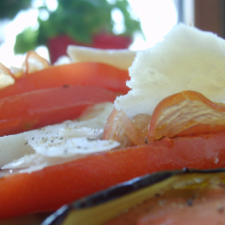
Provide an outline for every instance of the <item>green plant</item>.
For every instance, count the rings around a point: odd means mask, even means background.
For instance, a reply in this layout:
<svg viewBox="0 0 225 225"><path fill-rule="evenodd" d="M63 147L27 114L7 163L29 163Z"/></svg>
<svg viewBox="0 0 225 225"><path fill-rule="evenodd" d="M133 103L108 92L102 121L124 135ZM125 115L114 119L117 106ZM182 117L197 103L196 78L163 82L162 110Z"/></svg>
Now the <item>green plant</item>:
<svg viewBox="0 0 225 225"><path fill-rule="evenodd" d="M31 0L0 0L0 19L12 19L16 16L19 11L27 9L31 7Z"/></svg>
<svg viewBox="0 0 225 225"><path fill-rule="evenodd" d="M131 36L137 31L141 31L140 24L137 20L133 19L129 11L128 12L129 3L125 0L115 0L114 3L110 3L106 0L58 0L58 6L56 10L52 12L48 10L47 6L43 6L39 8L40 12L44 10L48 12L49 16L47 20L43 20L39 15L38 19L39 27L38 29L34 29L30 27L26 29L21 33L17 35L16 42L14 49L15 53L23 53L36 48L38 46L47 44L48 39L56 36L65 34L79 42L86 43L91 43L93 35L102 32L113 33L113 28L114 22L111 14L114 9L120 10L124 18L125 31L120 35L127 35Z"/></svg>

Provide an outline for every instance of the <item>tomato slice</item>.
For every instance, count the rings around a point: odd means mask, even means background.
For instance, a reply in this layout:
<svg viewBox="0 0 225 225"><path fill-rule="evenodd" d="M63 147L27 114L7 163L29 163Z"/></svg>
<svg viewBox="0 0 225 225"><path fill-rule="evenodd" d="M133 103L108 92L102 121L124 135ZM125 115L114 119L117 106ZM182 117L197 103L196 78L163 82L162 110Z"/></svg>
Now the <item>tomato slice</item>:
<svg viewBox="0 0 225 225"><path fill-rule="evenodd" d="M42 90L40 90L0 99L0 108L1 112L0 117L0 136L6 135L13 134L33 129L52 124L59 123L66 120L71 119L75 119L82 113L84 109L91 105L103 102L109 101L113 102L116 97L116 93L102 88L97 87L83 86L67 86L63 87L60 87Z"/></svg>
<svg viewBox="0 0 225 225"><path fill-rule="evenodd" d="M197 92L193 91L185 91L172 95L162 100L156 107L154 111L151 119L150 126L147 136L149 142L159 139L163 137L185 136L199 134L207 133L211 132L211 133L225 130L225 108L224 104L215 103L206 98L205 96Z"/></svg>
<svg viewBox="0 0 225 225"><path fill-rule="evenodd" d="M121 70L111 66L105 64L97 63L74 63L72 64L63 65L57 66L53 66L22 76L16 80L15 84L5 88L0 91L0 98L2 98L14 95L28 92L36 90L51 88L56 87L60 87L64 85L69 85L76 86L74 85L95 86L105 88L119 93L126 94L129 89L126 85L126 81L129 79L128 70Z"/></svg>
<svg viewBox="0 0 225 225"><path fill-rule="evenodd" d="M13 174L1 178L0 183L0 218L9 217L40 211L57 209L64 204L72 201L133 178L157 171L179 169L184 167L200 169L205 169L220 168L225 166L225 133L219 133L217 134L209 134L190 137L184 137L172 139L167 138L145 145L117 150L99 154L91 155L87 157L63 164L44 168L43 170L30 173Z"/></svg>

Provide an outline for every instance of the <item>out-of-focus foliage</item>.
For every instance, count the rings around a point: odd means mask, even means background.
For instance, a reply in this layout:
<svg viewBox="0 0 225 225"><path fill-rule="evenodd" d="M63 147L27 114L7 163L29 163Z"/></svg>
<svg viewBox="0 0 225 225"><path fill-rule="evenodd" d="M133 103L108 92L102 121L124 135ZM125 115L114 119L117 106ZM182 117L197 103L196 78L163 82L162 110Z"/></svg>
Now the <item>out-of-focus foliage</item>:
<svg viewBox="0 0 225 225"><path fill-rule="evenodd" d="M31 0L0 0L0 19L13 19L20 10L24 10L27 9L31 7Z"/></svg>
<svg viewBox="0 0 225 225"><path fill-rule="evenodd" d="M31 28L28 28L18 35L17 34L16 43L14 49L16 53L23 53L33 49L38 46L42 45L46 45L49 38L55 37L59 35L67 35L75 40L79 42L86 43L91 43L93 35L102 32L113 33L113 28L114 22L111 14L114 9L120 10L124 18L125 31L120 35L127 35L131 36L137 31L141 31L140 25L139 21L133 19L128 9L129 5L128 0L116 0L112 3L110 3L106 0L58 0L58 6L56 10L52 12L48 10L47 6L43 6L38 9L44 11L48 12L49 16L47 20L43 20L40 16L38 18L39 28L35 30Z"/></svg>
<svg viewBox="0 0 225 225"><path fill-rule="evenodd" d="M17 43L14 47L14 51L17 53L24 53L34 49L37 47L37 37L38 31L33 29L30 27L26 29L21 33L17 35Z"/></svg>

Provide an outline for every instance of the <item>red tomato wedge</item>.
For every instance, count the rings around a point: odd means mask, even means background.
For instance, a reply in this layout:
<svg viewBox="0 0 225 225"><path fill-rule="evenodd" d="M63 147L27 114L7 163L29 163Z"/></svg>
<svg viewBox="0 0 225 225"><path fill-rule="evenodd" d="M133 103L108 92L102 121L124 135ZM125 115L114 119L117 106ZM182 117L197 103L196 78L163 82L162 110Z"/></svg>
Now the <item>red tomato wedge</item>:
<svg viewBox="0 0 225 225"><path fill-rule="evenodd" d="M102 88L97 87L85 86L67 86L65 87L60 87L48 89L40 90L0 99L0 108L1 112L0 117L0 136L18 133L48 125L62 122L69 119L75 119L89 106L99 103L108 101L113 102L116 97L116 93Z"/></svg>
<svg viewBox="0 0 225 225"><path fill-rule="evenodd" d="M205 169L220 168L225 166L225 133L219 133L217 134L209 134L190 137L184 137L172 139L167 138L145 145L117 150L99 154L91 155L87 157L63 164L49 167L42 170L30 173L13 174L1 178L0 183L0 218L12 217L18 215L41 211L57 209L65 203L69 203L80 198L104 189L124 181L143 175L157 171L179 169L184 167L200 169Z"/></svg>
<svg viewBox="0 0 225 225"><path fill-rule="evenodd" d="M14 95L28 92L36 90L58 87L65 85L69 85L73 86L77 85L101 87L107 89L120 93L125 94L127 93L129 89L126 85L126 81L129 79L128 70L121 70L111 66L105 64L97 63L74 63L72 64L63 65L57 66L53 66L25 75L21 77L16 80L15 84L5 88L0 92L0 98L2 98Z"/></svg>
<svg viewBox="0 0 225 225"><path fill-rule="evenodd" d="M205 96L197 92L193 91L185 91L172 95L162 100L156 107L153 113L150 123L150 127L147 136L149 142L159 139L163 137L186 136L194 135L196 134L211 133L225 130L225 105L215 103L206 98Z"/></svg>

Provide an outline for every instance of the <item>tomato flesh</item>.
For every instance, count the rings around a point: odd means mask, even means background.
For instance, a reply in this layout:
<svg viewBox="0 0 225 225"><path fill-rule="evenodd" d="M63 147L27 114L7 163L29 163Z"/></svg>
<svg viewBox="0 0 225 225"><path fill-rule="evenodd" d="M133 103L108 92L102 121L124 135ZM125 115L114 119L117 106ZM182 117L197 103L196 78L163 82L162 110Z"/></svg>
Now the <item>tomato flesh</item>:
<svg viewBox="0 0 225 225"><path fill-rule="evenodd" d="M35 91L5 98L0 99L0 106L1 110L0 119L0 136L6 135L13 134L37 128L48 125L62 122L66 120L73 119L77 118L87 107L95 104L108 101L113 102L116 97L116 93L110 91L102 88L97 87L77 86L68 86L66 87L60 87Z"/></svg>
<svg viewBox="0 0 225 225"><path fill-rule="evenodd" d="M133 178L157 171L179 169L184 167L200 169L205 169L220 168L225 166L225 133L219 133L189 137L185 137L173 139L165 139L146 145L136 147L132 147L110 152L92 155L87 157L63 164L49 167L42 170L30 173L14 174L4 177L0 181L0 218L9 217L40 211L43 211L56 209L65 204L71 202L80 198Z"/></svg>
<svg viewBox="0 0 225 225"><path fill-rule="evenodd" d="M0 92L0 98L2 98L14 95L28 92L36 90L45 89L56 87L60 87L64 85L69 85L73 86L78 85L93 86L105 88L110 90L124 94L128 92L129 88L126 86L126 82L129 78L128 71L119 69L105 64L97 63L74 63L72 64L63 65L57 66L52 66L32 73L24 76L16 80L15 84L5 88Z"/></svg>

